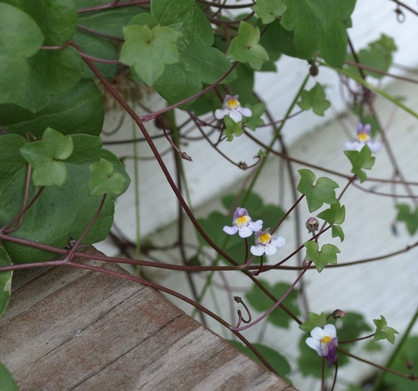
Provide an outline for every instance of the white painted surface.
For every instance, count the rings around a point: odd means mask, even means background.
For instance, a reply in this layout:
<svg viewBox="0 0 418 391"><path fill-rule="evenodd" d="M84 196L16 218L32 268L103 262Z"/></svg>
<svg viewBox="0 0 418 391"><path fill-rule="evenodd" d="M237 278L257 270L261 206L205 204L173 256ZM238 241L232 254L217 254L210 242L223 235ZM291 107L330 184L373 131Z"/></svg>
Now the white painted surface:
<svg viewBox="0 0 418 391"><path fill-rule="evenodd" d="M416 261L417 249L406 254L377 263L373 263L347 268L324 270L321 274L309 271L306 281L311 311L318 313L335 309L355 310L364 314L372 325L372 320L384 315L391 326L402 332L417 304L418 284L415 279L418 268ZM347 238L341 245L338 240L322 238L320 243L335 243L340 249L339 263L372 257L401 249L417 240L408 236L402 226L398 226L399 236L395 237L389 228L396 216L392 198L374 196L351 187L342 200L347 209L347 219L343 226ZM328 86L327 93L335 111L329 110L323 118L307 112L288 122L283 134L292 156L348 174L351 166L342 151L346 137L335 118L335 113L344 111L335 73L321 68L317 81ZM193 159L193 163L184 162L192 203L197 209L197 215L205 216L220 205L220 195L231 189L236 190L248 174L227 163L203 141L182 147ZM398 24L393 11L395 4L390 1L375 2L359 0L353 18L354 26L349 33L357 50L364 47L366 43L378 39L381 33L393 36L399 49L395 56L395 62L415 69L418 65L418 52L415 47L418 28L414 15L406 14L406 23ZM175 198L155 160L139 161L141 234L145 236L174 221L177 213ZM418 161L416 151L418 143L418 120L397 109L393 118L393 105L378 97L377 106L383 125L394 120L388 131L388 136L402 171L409 180L418 182ZM279 74L257 74L257 92L267 100L276 120L283 116L308 70L305 62L289 58L283 58L278 62ZM290 359L297 357L298 352L294 350L300 337L300 332L295 325L290 332L269 328L262 342L276 348ZM134 192L132 187L117 203L116 223L132 241L135 237L135 226ZM278 191L277 179L279 174L277 161L270 160L257 186L257 192L268 202L277 203ZM249 165L259 148L246 138L242 137L223 145L223 150L236 161L246 161ZM405 103L414 110L418 105L418 86L400 82L389 84L387 78L383 88L393 95L406 97ZM188 293L183 273L147 272L158 281L183 293ZM280 234L286 237L287 243L270 262L278 261L295 249L293 220L291 219L281 226ZM372 177L388 178L392 173L385 150L377 154L376 165L368 175ZM350 366L340 371L340 378L355 381L370 371L369 367L353 362ZM262 276L273 282L282 281L291 282L296 276L295 272L277 272ZM152 238L159 242L172 242L175 233L171 226ZM227 273L228 280L233 287L244 287L247 281L238 273ZM113 139L128 139L133 135L127 119L125 126ZM121 156L132 155L132 146L127 145L111 149ZM295 385L302 390L311 389L310 381L300 380L295 373ZM229 301L229 296L217 289L215 298L220 306ZM285 200L281 206L285 209L291 206L288 180L285 185ZM251 340L256 340L261 330L257 326L244 333ZM166 262L179 262L178 253L160 254ZM264 129L256 133L264 143L271 139L270 130ZM139 143L139 156L151 156L150 149L143 143ZM354 136L356 120L351 117L343 120ZM375 187L381 191L390 192L390 187L366 182L365 188ZM173 155L169 153L163 156L173 175ZM161 152L170 149L165 139L161 139L156 143ZM115 251L111 246L103 244L99 247L111 256ZM368 355L374 361L383 362L384 353ZM305 206L300 217L303 222L310 216ZM212 297L208 297L204 304L213 310ZM224 316L230 320L230 309L224 305ZM194 232L189 225L187 237L194 238ZM111 129L115 121L110 117L106 128ZM132 172L133 162L126 159L127 168ZM346 181L332 177L342 188ZM225 331L214 325L215 330L226 337ZM383 343L386 353L393 347L387 343ZM328 175L314 169L317 177ZM400 74L400 68L392 68L390 72ZM407 1L411 7L417 6L414 1ZM238 288L233 294L244 295ZM354 353L365 354L359 347ZM308 234L304 232L303 240L308 240ZM153 135L161 131L152 129ZM205 281L196 276L196 281Z"/></svg>

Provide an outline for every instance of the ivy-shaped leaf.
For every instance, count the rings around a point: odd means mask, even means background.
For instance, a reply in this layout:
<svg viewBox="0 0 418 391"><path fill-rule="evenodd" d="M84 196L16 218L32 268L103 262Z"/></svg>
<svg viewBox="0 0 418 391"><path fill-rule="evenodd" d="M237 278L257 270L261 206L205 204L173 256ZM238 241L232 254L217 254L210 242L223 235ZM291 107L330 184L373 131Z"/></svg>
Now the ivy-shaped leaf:
<svg viewBox="0 0 418 391"><path fill-rule="evenodd" d="M224 122L226 126L226 127L223 132L223 134L227 136L227 141L232 141L234 137L238 137L242 135L243 133L242 122L240 122L236 123L233 119L228 116L224 116Z"/></svg>
<svg viewBox="0 0 418 391"><path fill-rule="evenodd" d="M251 291L245 296L252 308L260 312L265 312L271 308L274 303L256 285L254 285ZM291 318L285 314L281 308L276 308L267 318L269 322L279 327L288 328L290 324ZM286 283L277 283L272 286L266 281L260 280L261 283L277 298L281 298L290 287L290 285ZM283 304L291 310L295 315L299 315L300 311L297 305L297 292L293 289L285 299L284 298Z"/></svg>
<svg viewBox="0 0 418 391"><path fill-rule="evenodd" d="M309 312L308 315L308 320L302 323L299 327L302 331L309 333L311 332L313 328L317 327L321 327L322 328L326 325L327 321L327 317L323 312L319 315L315 313Z"/></svg>
<svg viewBox="0 0 418 391"><path fill-rule="evenodd" d="M381 315L381 319L374 319L373 322L374 322L376 326L376 330L373 341L376 341L384 339L387 339L392 345L395 341L395 334L399 334L394 328L390 327L387 326L386 318Z"/></svg>
<svg viewBox="0 0 418 391"><path fill-rule="evenodd" d="M342 229L339 225L343 223L345 219L345 206L339 205L341 204L338 202L332 204L329 209L323 211L316 216L328 222L332 227L332 237L340 237L341 241L344 241L344 234Z"/></svg>
<svg viewBox="0 0 418 391"><path fill-rule="evenodd" d="M281 19L282 26L289 31L294 31L294 46L298 57L306 59L313 58L319 49L322 56L327 63L334 67L341 68L345 59L347 48L347 35L346 31L347 25L354 8L356 0L324 0L320 2L313 0L285 0L287 8Z"/></svg>
<svg viewBox="0 0 418 391"><path fill-rule="evenodd" d="M367 175L362 169L370 170L373 166L375 162L375 157L372 156L370 149L368 145L364 145L362 149L359 151L345 150L344 152L352 164L352 168L351 172L359 177L362 184L367 178Z"/></svg>
<svg viewBox="0 0 418 391"><path fill-rule="evenodd" d="M89 191L91 195L102 195L107 193L111 193L119 195L124 191L126 179L119 173L114 173L114 168L112 164L105 159L101 158L99 162L94 163L90 166L90 170L92 173L92 177L90 181L89 187Z"/></svg>
<svg viewBox="0 0 418 391"><path fill-rule="evenodd" d="M27 85L29 76L29 67L26 59L31 57L38 51L44 40L44 36L41 30L33 19L29 15L17 8L8 4L0 3L0 36L6 39L0 39L0 103L8 103L18 100L23 94Z"/></svg>
<svg viewBox="0 0 418 391"><path fill-rule="evenodd" d="M253 26L249 23L242 21L241 20L238 32L238 36L233 39L226 56L229 59L244 63L248 62L251 67L257 70L260 70L264 60L269 60L269 57L265 49L259 44L260 38L260 32L258 28Z"/></svg>
<svg viewBox="0 0 418 391"><path fill-rule="evenodd" d="M32 176L33 183L37 186L50 186L54 185L58 187L63 185L67 176L67 170L65 164L57 160L66 160L71 154L73 150L73 142L71 136L65 136L51 128L47 128L43 135L42 140L33 142L21 147L20 152L25 159L30 163L34 170Z"/></svg>
<svg viewBox="0 0 418 391"><path fill-rule="evenodd" d="M383 72L387 72L392 64L393 54L397 49L394 39L384 34L383 33L379 39L368 44L367 49L361 49L357 54L358 60L361 64L371 68L379 70ZM378 79L382 78L383 74L374 73L364 69L363 73ZM357 67L349 66L348 68L350 73L354 74L360 77L361 75ZM354 61L352 54L348 54L347 57L349 60Z"/></svg>
<svg viewBox="0 0 418 391"><path fill-rule="evenodd" d="M283 15L287 8L283 0L258 0L256 5L252 7L253 10L262 21L263 24L267 24L271 23L279 16Z"/></svg>
<svg viewBox="0 0 418 391"><path fill-rule="evenodd" d="M8 305L11 293L11 287L13 272L11 271L0 272L0 316L2 315ZM7 266L12 265L12 261L7 253L4 248L0 245L0 266ZM1 379L0 380L0 384L2 384Z"/></svg>
<svg viewBox="0 0 418 391"><path fill-rule="evenodd" d="M396 205L396 207L398 209L398 213L396 219L397 221L406 223L406 226L410 235L414 235L418 228L418 207L417 207L414 212L413 209L411 214L411 211L410 206L406 204L400 204Z"/></svg>
<svg viewBox="0 0 418 391"><path fill-rule="evenodd" d="M307 200L308 206L309 211L312 212L318 209L325 203L332 205L338 201L335 195L334 189L338 188L340 186L337 183L330 179L325 177L322 177L317 180L315 185L313 184L316 178L312 171L306 169L302 169L298 171L301 176L301 179L298 185L297 189L300 193L305 194Z"/></svg>
<svg viewBox="0 0 418 391"><path fill-rule="evenodd" d="M263 103L259 103L251 107L252 112L252 116L248 119L245 122L245 126L253 130L262 125L264 125L264 120L260 118L264 113L265 111L265 104Z"/></svg>
<svg viewBox="0 0 418 391"><path fill-rule="evenodd" d="M321 250L318 249L318 242L310 241L303 244L306 249L307 249L306 254L306 260L313 261L319 273L324 269L327 264L337 264L337 254L341 252L337 247L331 244L326 244L322 246Z"/></svg>
<svg viewBox="0 0 418 391"><path fill-rule="evenodd" d="M147 26L137 25L131 25L123 28L125 40L120 56L120 60L124 65L134 66L135 72L148 86L152 86L155 82L163 73L165 69L165 65L173 64L179 62L179 56L177 48L174 42L178 39L179 33L170 27L162 26L156 26L151 29Z"/></svg>
<svg viewBox="0 0 418 391"><path fill-rule="evenodd" d="M303 90L301 94L301 99L298 103L299 107L303 110L308 110L312 109L314 113L320 116L324 116L324 113L331 105L329 101L326 98L325 92L322 86L317 82L316 85L309 91Z"/></svg>

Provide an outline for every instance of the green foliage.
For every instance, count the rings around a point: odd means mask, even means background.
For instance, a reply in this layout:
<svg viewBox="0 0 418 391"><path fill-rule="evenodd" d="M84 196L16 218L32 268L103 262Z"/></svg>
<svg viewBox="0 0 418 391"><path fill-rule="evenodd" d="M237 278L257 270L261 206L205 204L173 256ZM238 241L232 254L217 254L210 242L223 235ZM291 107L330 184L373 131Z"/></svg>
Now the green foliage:
<svg viewBox="0 0 418 391"><path fill-rule="evenodd" d="M266 107L264 103L260 103L251 107L252 113L252 115L249 119L245 121L245 126L255 131L257 127L264 125L264 120L260 118L264 113Z"/></svg>
<svg viewBox="0 0 418 391"><path fill-rule="evenodd" d="M314 57L319 49L322 56L327 63L334 67L341 68L345 60L347 44L347 36L346 29L350 24L350 16L353 12L356 0L324 0L319 3L312 0L284 0L288 10L283 14L281 21L282 26L289 31L294 31L294 47L298 57L306 59Z"/></svg>
<svg viewBox="0 0 418 391"><path fill-rule="evenodd" d="M397 49L394 39L384 34L383 33L379 39L368 44L367 49L361 49L357 54L358 61L363 65L383 72L387 72L392 64L393 58L393 54ZM379 79L383 77L383 75L369 71L363 70L363 74ZM356 76L361 76L360 72L357 67L349 66L348 68L349 72L358 75ZM355 61L354 57L350 54L346 57L351 61Z"/></svg>
<svg viewBox="0 0 418 391"><path fill-rule="evenodd" d="M64 134L84 133L94 135L99 135L102 129L104 118L104 109L101 95L94 82L90 80L82 80L74 89L63 95L54 97L50 99L48 105L35 114L15 104L0 105L0 117L2 120L2 125L9 133L15 133L25 136L28 131L37 137L41 137L45 129L49 127L56 129Z"/></svg>
<svg viewBox="0 0 418 391"><path fill-rule="evenodd" d="M364 145L361 151L355 151L349 150L343 151L348 158L352 164L352 168L351 172L359 177L362 184L367 178L367 174L362 170L365 169L370 170L373 166L375 162L375 157L372 156L370 149L368 145Z"/></svg>
<svg viewBox="0 0 418 391"><path fill-rule="evenodd" d="M324 116L324 112L331 106L330 102L326 98L325 92L322 86L317 82L316 85L309 91L304 90L301 94L301 99L298 103L299 107L303 110L308 110L312 109L315 114L320 116Z"/></svg>
<svg viewBox="0 0 418 391"><path fill-rule="evenodd" d="M102 158L110 162L113 166L113 171L122 175L125 179L124 192L129 184L129 178L118 158L110 152L101 148L102 144L100 138L84 134L75 134L71 136L73 144L72 154L63 162L67 171L67 178L61 187L52 186L45 188L34 204L26 213L21 225L9 235L57 247L64 248L70 236L77 238L81 235L91 221L101 203L102 197L90 195L88 189L91 178L90 165L97 162ZM23 137L13 134L1 136L0 151L0 166L4 168L0 173L0 225L2 226L11 220L20 212L23 200L28 164L20 153L21 149L27 147L28 143ZM101 213L92 228L84 239L83 244L89 244L105 239L109 231L113 220L115 194L109 193ZM51 259L55 254L33 248L4 241L3 245L13 262L21 263L45 261ZM49 145L43 147L48 151L52 150L59 156L67 156L69 148L67 138L58 138L60 146L59 153ZM38 186L31 184L29 188L29 200L31 200L39 190Z"/></svg>
<svg viewBox="0 0 418 391"><path fill-rule="evenodd" d="M406 340L401 349L398 355L397 355L391 368L406 375L414 374L415 365L411 371L408 367L408 364L413 364L418 362L418 336L411 336ZM403 390L414 391L418 391L418 383L407 378L402 377L389 373L385 373L385 383L389 385L391 390L401 391Z"/></svg>
<svg viewBox="0 0 418 391"><path fill-rule="evenodd" d="M92 177L89 184L89 189L90 195L96 196L97 195L101 195L111 193L118 195L122 194L126 190L125 186L126 178L121 174L117 172L113 174L114 168L112 163L105 159L101 158L99 162L94 163L90 166L90 170L92 173Z"/></svg>
<svg viewBox="0 0 418 391"><path fill-rule="evenodd" d="M0 316L2 315L8 305L11 293L11 287L13 271L5 271L0 273ZM12 264L12 261L2 246L0 246L0 266L8 266ZM0 384L2 384L1 375L0 376Z"/></svg>
<svg viewBox="0 0 418 391"><path fill-rule="evenodd" d="M251 291L245 296L249 304L256 310L262 313L270 309L274 304L272 301L258 286L254 285ZM290 324L291 318L278 306L272 313L268 315L267 320L274 325L283 328L288 328ZM286 283L277 283L272 286L266 281L260 279L259 281L279 300L291 286ZM284 300L283 303L293 314L298 315L301 313L297 304L297 292L293 289Z"/></svg>
<svg viewBox="0 0 418 391"><path fill-rule="evenodd" d="M232 141L234 137L238 137L242 135L243 133L242 122L240 122L236 123L233 119L228 116L224 116L224 122L226 127L223 132L223 134L227 136L227 141Z"/></svg>
<svg viewBox="0 0 418 391"><path fill-rule="evenodd" d="M253 10L257 15L262 20L263 24L269 24L273 22L277 17L283 15L287 8L285 4L284 5L284 0L258 0L256 5L252 6Z"/></svg>
<svg viewBox="0 0 418 391"><path fill-rule="evenodd" d="M322 219L329 223L332 227L332 237L340 237L341 241L344 241L344 233L342 229L339 225L343 223L345 219L345 206L340 205L340 203L336 202L330 206L330 208L323 211L316 216Z"/></svg>
<svg viewBox="0 0 418 391"><path fill-rule="evenodd" d="M124 64L134 67L136 73L148 86L152 86L155 82L163 73L165 69L165 65L174 64L179 62L179 56L176 45L173 43L177 40L179 33L170 27L160 26L156 26L151 29L147 26L135 25L131 25L123 28L125 40L120 57L120 61Z"/></svg>
<svg viewBox="0 0 418 391"><path fill-rule="evenodd" d="M307 249L306 254L306 260L313 261L319 273L324 269L327 264L337 264L337 254L341 252L337 247L331 244L326 244L322 246L321 250L319 250L318 243L314 241L310 241L303 244L306 249Z"/></svg>
<svg viewBox="0 0 418 391"><path fill-rule="evenodd" d="M1 389L4 391L19 391L18 387L12 376L5 366L0 362L0 379Z"/></svg>
<svg viewBox="0 0 418 391"><path fill-rule="evenodd" d="M381 319L374 319L373 322L374 322L376 326L376 330L373 341L378 341L383 339L387 339L391 344L394 344L395 340L395 334L399 334L394 328L390 327L387 326L386 318L381 315Z"/></svg>
<svg viewBox="0 0 418 391"><path fill-rule="evenodd" d="M163 73L155 83L156 90L162 97L173 103L183 100L201 91L204 84L211 84L216 81L230 69L231 65L225 58L222 52L212 46L214 42L213 29L199 6L192 0L179 0L174 2L170 0L152 0L151 5L151 16L162 26L166 26L176 30L179 34L176 44L179 56L179 62L174 64L166 65ZM146 17L141 19L138 23L144 24L152 18ZM226 81L231 81L235 77L235 73L229 76ZM134 78L138 76L133 74Z"/></svg>
<svg viewBox="0 0 418 391"><path fill-rule="evenodd" d="M43 135L42 140L33 142L21 147L20 152L25 159L29 162L33 169L32 179L35 186L50 186L54 185L60 187L64 184L67 174L66 165L58 160L66 160L71 154L73 150L73 142L71 136L65 136L51 128L47 128Z"/></svg>
<svg viewBox="0 0 418 391"><path fill-rule="evenodd" d="M318 327L319 327L323 328L327 323L327 318L325 314L321 313L320 315L310 312L308 314L308 320L302 323L299 327L302 331L309 333L311 332L313 328Z"/></svg>
<svg viewBox="0 0 418 391"><path fill-rule="evenodd" d="M249 23L242 21L241 20L238 32L238 36L233 39L226 56L229 59L244 63L248 62L251 67L257 70L260 70L264 60L268 60L269 57L265 49L259 44L260 38L260 32L258 28L253 26Z"/></svg>
<svg viewBox="0 0 418 391"><path fill-rule="evenodd" d="M29 78L29 67L27 59L33 56L39 49L44 39L42 32L34 20L24 12L10 5L4 3L0 3L0 35L2 38L0 41L0 103L8 103L16 101L20 99L24 92Z"/></svg>
<svg viewBox="0 0 418 391"><path fill-rule="evenodd" d="M297 188L298 191L306 196L309 211L313 212L321 207L325 203L332 205L338 201L335 195L334 189L339 187L337 183L326 177L322 177L317 180L315 186L314 184L316 177L313 172L307 169L302 169L298 171L301 177L300 181Z"/></svg>
<svg viewBox="0 0 418 391"><path fill-rule="evenodd" d="M397 221L405 223L408 231L411 236L414 235L418 228L418 207L413 210L414 209L411 210L409 205L405 204L399 204L395 206L398 210L398 213L396 219Z"/></svg>
<svg viewBox="0 0 418 391"><path fill-rule="evenodd" d="M280 376L283 377L290 373L291 368L286 358L281 355L275 350L267 346L257 343L252 344L269 363ZM257 356L247 347L241 343L236 341L229 340L228 342L232 344L236 348L254 360L261 363Z"/></svg>

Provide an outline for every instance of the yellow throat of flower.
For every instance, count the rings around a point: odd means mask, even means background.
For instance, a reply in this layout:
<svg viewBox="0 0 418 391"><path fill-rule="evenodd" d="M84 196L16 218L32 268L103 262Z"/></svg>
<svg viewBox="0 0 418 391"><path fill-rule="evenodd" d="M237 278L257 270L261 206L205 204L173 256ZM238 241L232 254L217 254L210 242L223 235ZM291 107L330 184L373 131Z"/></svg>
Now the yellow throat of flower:
<svg viewBox="0 0 418 391"><path fill-rule="evenodd" d="M239 104L238 100L234 99L230 99L227 101L227 105L229 109L237 109L239 105Z"/></svg>
<svg viewBox="0 0 418 391"><path fill-rule="evenodd" d="M270 242L271 236L271 235L267 233L263 233L259 238L259 239L262 244L266 244Z"/></svg>
<svg viewBox="0 0 418 391"><path fill-rule="evenodd" d="M326 336L322 338L321 341L323 344L326 344L330 342L332 338L330 336Z"/></svg>
<svg viewBox="0 0 418 391"><path fill-rule="evenodd" d="M243 225L247 225L248 220L248 216L241 216L236 219L236 223L238 227L241 227Z"/></svg>
<svg viewBox="0 0 418 391"><path fill-rule="evenodd" d="M364 133L359 133L357 137L358 137L358 141L362 143L367 143L365 142L369 141L369 137L368 134Z"/></svg>

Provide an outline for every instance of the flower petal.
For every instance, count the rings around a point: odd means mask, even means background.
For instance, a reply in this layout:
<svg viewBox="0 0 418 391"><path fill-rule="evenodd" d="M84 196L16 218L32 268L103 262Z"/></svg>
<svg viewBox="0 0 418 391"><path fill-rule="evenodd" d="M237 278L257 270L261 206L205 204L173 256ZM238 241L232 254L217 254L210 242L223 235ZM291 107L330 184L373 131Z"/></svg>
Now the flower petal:
<svg viewBox="0 0 418 391"><path fill-rule="evenodd" d="M323 330L325 335L332 337L330 338L335 338L336 336L337 335L335 326L332 324L326 324Z"/></svg>
<svg viewBox="0 0 418 391"><path fill-rule="evenodd" d="M217 109L215 112L215 117L219 120L223 119L224 117L227 113L225 113L225 110L221 109Z"/></svg>
<svg viewBox="0 0 418 391"><path fill-rule="evenodd" d="M272 255L276 253L277 252L277 248L274 245L270 244L266 244L265 247L265 254L268 255Z"/></svg>
<svg viewBox="0 0 418 391"><path fill-rule="evenodd" d="M240 112L243 116L247 117L251 117L252 116L252 112L251 109L247 108L241 107Z"/></svg>
<svg viewBox="0 0 418 391"><path fill-rule="evenodd" d="M224 226L223 229L224 232L230 235L233 235L238 232L238 228L237 226L227 227L229 226Z"/></svg>
<svg viewBox="0 0 418 391"><path fill-rule="evenodd" d="M368 145L371 152L378 152L381 148L381 143L376 141L376 142L369 141L367 144Z"/></svg>
<svg viewBox="0 0 418 391"><path fill-rule="evenodd" d="M320 343L317 339L309 337L306 340L306 344L311 348L315 350L319 354L317 355L321 355Z"/></svg>
<svg viewBox="0 0 418 391"><path fill-rule="evenodd" d="M263 255L265 250L264 246L260 245L253 245L252 247L251 245L250 251L253 255L258 256L259 256Z"/></svg>
<svg viewBox="0 0 418 391"><path fill-rule="evenodd" d="M320 340L324 337L326 336L326 335L324 331L321 327L315 327L310 333L311 337L316 338L314 339Z"/></svg>
<svg viewBox="0 0 418 391"><path fill-rule="evenodd" d="M253 231L248 227L247 226L243 226L239 228L239 236L242 238L246 238L252 235Z"/></svg>
<svg viewBox="0 0 418 391"><path fill-rule="evenodd" d="M254 232L261 231L263 223L263 221L262 220L261 220L254 221L250 221L248 225Z"/></svg>
<svg viewBox="0 0 418 391"><path fill-rule="evenodd" d="M285 238L281 236L279 236L271 240L271 242L276 248L280 248L284 246L286 242Z"/></svg>
<svg viewBox="0 0 418 391"><path fill-rule="evenodd" d="M355 150L360 151L362 149L365 144L363 144L357 141L346 141L344 145L347 150Z"/></svg>
<svg viewBox="0 0 418 391"><path fill-rule="evenodd" d="M242 121L242 117L241 113L236 110L231 110L229 114L230 118L234 120L237 124L238 123Z"/></svg>

